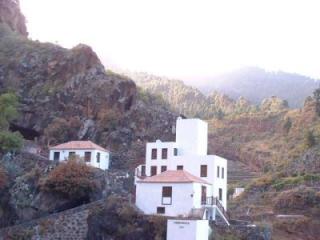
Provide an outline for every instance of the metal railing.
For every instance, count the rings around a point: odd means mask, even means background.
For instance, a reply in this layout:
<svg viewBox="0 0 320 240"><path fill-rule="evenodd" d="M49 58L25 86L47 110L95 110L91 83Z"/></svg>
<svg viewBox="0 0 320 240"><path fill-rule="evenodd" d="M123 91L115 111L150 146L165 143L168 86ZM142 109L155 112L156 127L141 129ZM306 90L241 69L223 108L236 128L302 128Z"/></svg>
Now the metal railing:
<svg viewBox="0 0 320 240"><path fill-rule="evenodd" d="M228 220L230 220L230 213L226 211L222 204L217 197L210 196L212 197L208 197L201 199L201 204L204 205L209 206L207 205L212 206L216 206L227 219Z"/></svg>

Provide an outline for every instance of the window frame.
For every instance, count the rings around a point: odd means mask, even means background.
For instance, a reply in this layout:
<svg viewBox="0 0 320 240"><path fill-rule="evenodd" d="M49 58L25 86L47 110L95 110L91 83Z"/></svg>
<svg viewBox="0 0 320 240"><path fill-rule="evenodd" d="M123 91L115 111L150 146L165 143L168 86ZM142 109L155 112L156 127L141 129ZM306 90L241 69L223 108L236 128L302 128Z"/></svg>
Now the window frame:
<svg viewBox="0 0 320 240"><path fill-rule="evenodd" d="M76 156L76 152L74 151L69 151L68 155L68 159L69 159Z"/></svg>
<svg viewBox="0 0 320 240"><path fill-rule="evenodd" d="M100 163L101 154L102 153L98 152L97 153L96 159L97 163Z"/></svg>
<svg viewBox="0 0 320 240"><path fill-rule="evenodd" d="M217 166L217 178L220 178L220 166Z"/></svg>
<svg viewBox="0 0 320 240"><path fill-rule="evenodd" d="M161 159L166 160L168 159L168 148L162 148L161 151Z"/></svg>
<svg viewBox="0 0 320 240"><path fill-rule="evenodd" d="M152 148L151 151L151 160L157 160L157 148Z"/></svg>
<svg viewBox="0 0 320 240"><path fill-rule="evenodd" d="M221 170L221 178L224 179L224 167L222 167Z"/></svg>
<svg viewBox="0 0 320 240"><path fill-rule="evenodd" d="M162 194L161 196L162 200L161 204L162 202L162 205L172 205L172 195L173 191L172 186L162 186ZM166 203L164 202L164 198L166 198L170 199L170 202Z"/></svg>
<svg viewBox="0 0 320 240"><path fill-rule="evenodd" d="M184 166L182 165L177 165L177 170L184 170Z"/></svg>
<svg viewBox="0 0 320 240"><path fill-rule="evenodd" d="M53 154L53 160L55 161L59 161L60 159L60 151L54 151ZM58 155L58 158L56 158L56 155Z"/></svg>
<svg viewBox="0 0 320 240"><path fill-rule="evenodd" d="M141 176L144 177L146 176L146 167L147 166L143 165L141 167Z"/></svg>
<svg viewBox="0 0 320 240"><path fill-rule="evenodd" d="M163 166L161 166L161 171L160 169L161 173L167 171L167 166L165 165ZM164 170L163 171L163 169L164 169Z"/></svg>
<svg viewBox="0 0 320 240"><path fill-rule="evenodd" d="M157 166L150 166L150 176L153 176L157 175ZM153 169L155 169L155 174L151 174L153 173Z"/></svg>
<svg viewBox="0 0 320 240"><path fill-rule="evenodd" d="M90 151L85 151L84 154L84 161L87 162L91 162L92 152ZM88 154L89 156L90 157L87 156Z"/></svg>
<svg viewBox="0 0 320 240"><path fill-rule="evenodd" d="M200 177L208 177L208 169L207 165L200 165Z"/></svg>
<svg viewBox="0 0 320 240"><path fill-rule="evenodd" d="M165 207L161 206L158 206L157 209L157 214L165 214ZM164 211L159 211L160 209Z"/></svg>
<svg viewBox="0 0 320 240"><path fill-rule="evenodd" d="M178 156L178 149L176 148L173 149L173 154L174 156Z"/></svg>
<svg viewBox="0 0 320 240"><path fill-rule="evenodd" d="M219 201L222 201L223 197L223 189L221 188L219 188L219 196L218 197Z"/></svg>

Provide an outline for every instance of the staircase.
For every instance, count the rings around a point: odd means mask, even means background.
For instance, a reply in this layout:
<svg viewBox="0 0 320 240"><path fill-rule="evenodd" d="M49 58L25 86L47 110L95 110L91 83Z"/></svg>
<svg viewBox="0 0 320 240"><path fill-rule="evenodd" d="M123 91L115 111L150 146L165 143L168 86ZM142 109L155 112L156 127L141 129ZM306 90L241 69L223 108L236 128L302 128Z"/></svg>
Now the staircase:
<svg viewBox="0 0 320 240"><path fill-rule="evenodd" d="M230 216L229 214L224 208L222 204L217 197L213 197L213 196L211 197L207 197L207 198L202 200L202 204L207 211L211 212L215 215L214 217L215 221L219 220L222 223L227 225L228 226L230 225L229 220L230 220Z"/></svg>

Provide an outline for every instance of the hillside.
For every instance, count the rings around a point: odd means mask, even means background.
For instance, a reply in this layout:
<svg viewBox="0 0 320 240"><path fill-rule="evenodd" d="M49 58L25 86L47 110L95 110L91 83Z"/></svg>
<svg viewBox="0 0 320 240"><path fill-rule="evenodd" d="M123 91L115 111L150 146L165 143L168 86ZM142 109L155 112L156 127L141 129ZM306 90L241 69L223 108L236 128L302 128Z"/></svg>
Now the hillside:
<svg viewBox="0 0 320 240"><path fill-rule="evenodd" d="M264 99L272 96L276 96L280 98L288 101L290 107L295 108L304 106L302 105L306 97L310 96L315 89L319 86L319 82L315 80L305 76L297 74L282 72L268 72L260 68L254 67L248 67L224 74L201 81L201 85L197 85L197 81L194 85L198 87L201 91L207 94L217 91L227 95L234 99L237 99L241 96L247 99L253 103L258 104Z"/></svg>
<svg viewBox="0 0 320 240"><path fill-rule="evenodd" d="M160 96L171 108L175 112L182 114L188 117L198 117L208 119L215 117L221 117L227 114L237 114L254 111L256 110L256 106L252 105L245 98L241 97L236 101L223 94L216 92L206 96L196 88L189 86L182 82L182 81L140 72L132 72L124 71L123 74L133 79L138 86L152 94Z"/></svg>
<svg viewBox="0 0 320 240"><path fill-rule="evenodd" d="M115 154L115 159L129 164L130 160L139 159L144 152L144 142L155 138L172 139L171 126L177 116L172 113L155 98L138 90L132 80L110 71L106 71L97 56L90 47L81 44L71 49L66 49L50 43L42 43L29 40L23 35L12 31L4 21L0 26L0 93L11 91L16 92L19 98L19 117L11 125L11 130L21 132L26 139L32 140L36 139L44 147L73 139L91 139L100 144L111 149ZM126 164L119 164L118 165L126 168Z"/></svg>
<svg viewBox="0 0 320 240"><path fill-rule="evenodd" d="M210 132L209 141L210 151L227 158L240 161L250 168L262 173L261 177L249 183L239 182L234 185L229 184L229 188L236 186L246 186L246 191L241 197L229 202L229 211L237 218L251 220L259 224L268 224L273 227L273 239L317 239L319 226L318 220L320 208L318 201L320 181L319 169L319 154L320 120L316 113L316 102L311 98L307 98L303 108L294 110L286 109L264 113L258 112L249 116L238 116L221 120L214 119L209 122Z"/></svg>

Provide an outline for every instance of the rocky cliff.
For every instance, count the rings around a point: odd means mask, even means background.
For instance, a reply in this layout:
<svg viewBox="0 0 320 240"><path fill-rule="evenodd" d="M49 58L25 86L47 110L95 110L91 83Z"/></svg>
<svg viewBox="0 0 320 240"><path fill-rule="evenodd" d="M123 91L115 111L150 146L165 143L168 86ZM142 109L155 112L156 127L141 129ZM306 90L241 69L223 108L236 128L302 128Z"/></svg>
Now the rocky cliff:
<svg viewBox="0 0 320 240"><path fill-rule="evenodd" d="M0 28L0 80L1 92L14 90L18 94L20 101L20 116L16 121L11 123L11 129L22 133L24 137L31 140L37 138L42 145L46 146L74 139L91 139L111 149L117 159L125 161L141 157L144 150L143 143L147 140L154 140L155 136L161 139L172 139L173 135L171 129L176 116L151 97L147 99L142 98L133 81L123 76L105 70L97 56L90 47L81 44L71 49L66 49L53 44L30 41L18 32L13 32L7 24L1 23ZM132 151L131 145L143 146ZM125 163L116 165L126 167ZM150 104L150 101L155 101L155 104Z"/></svg>
<svg viewBox="0 0 320 240"><path fill-rule="evenodd" d="M19 0L0 0L0 23L2 23L7 24L10 28L12 30L19 33L24 36L28 36L27 29L25 23L25 18L21 12L20 9Z"/></svg>

